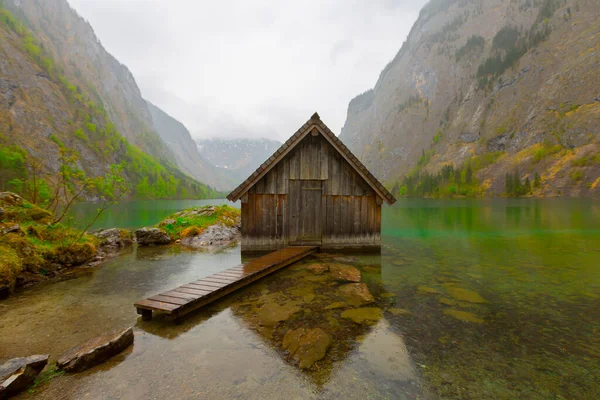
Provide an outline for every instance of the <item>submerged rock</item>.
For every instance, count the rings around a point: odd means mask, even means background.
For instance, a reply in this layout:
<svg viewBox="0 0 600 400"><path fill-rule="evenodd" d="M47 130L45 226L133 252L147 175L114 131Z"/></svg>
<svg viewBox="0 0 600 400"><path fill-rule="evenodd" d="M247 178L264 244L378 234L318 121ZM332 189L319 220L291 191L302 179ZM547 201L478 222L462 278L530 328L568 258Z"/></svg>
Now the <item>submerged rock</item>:
<svg viewBox="0 0 600 400"><path fill-rule="evenodd" d="M134 339L133 329L131 327L124 330L102 335L94 338L68 351L60 357L57 362L57 368L70 372L81 372L94 366L123 351L133 343Z"/></svg>
<svg viewBox="0 0 600 400"><path fill-rule="evenodd" d="M227 246L239 239L240 235L240 231L238 227L229 227L222 224L217 224L208 227L203 232L198 235L187 237L181 239L181 245L188 247L197 249L204 248L213 249Z"/></svg>
<svg viewBox="0 0 600 400"><path fill-rule="evenodd" d="M308 303L312 302L315 298L316 296L314 292L314 288L310 287L299 287L301 288L297 288L290 291L290 294L297 297L301 297L304 301L304 303Z"/></svg>
<svg viewBox="0 0 600 400"><path fill-rule="evenodd" d="M353 283L340 286L338 290L339 295L347 301L350 305L355 306L359 306L368 304L373 303L375 299L369 290L365 283Z"/></svg>
<svg viewBox="0 0 600 400"><path fill-rule="evenodd" d="M290 303L282 305L279 305L275 303L268 303L261 308L258 314L259 321L260 325L265 326L272 326L276 325L280 322L288 319L294 314L302 310L294 303Z"/></svg>
<svg viewBox="0 0 600 400"><path fill-rule="evenodd" d="M363 308L351 309L342 312L341 317L352 321L358 324L372 324L376 322L382 318L382 310L378 308L372 307Z"/></svg>
<svg viewBox="0 0 600 400"><path fill-rule="evenodd" d="M400 308L390 308L386 310L395 316L408 315L412 315L412 313L408 310Z"/></svg>
<svg viewBox="0 0 600 400"><path fill-rule="evenodd" d="M324 308L326 310L337 309L341 308L345 308L348 306L345 302L341 302L341 301L339 302L335 302L329 305Z"/></svg>
<svg viewBox="0 0 600 400"><path fill-rule="evenodd" d="M447 290L450 295L457 300L462 301L473 303L484 303L487 301L477 293L471 290L466 289L457 287L447 287Z"/></svg>
<svg viewBox="0 0 600 400"><path fill-rule="evenodd" d="M47 364L49 355L34 355L28 357L12 359L0 366L0 400L17 394L30 385Z"/></svg>
<svg viewBox="0 0 600 400"><path fill-rule="evenodd" d="M433 294L437 294L440 292L436 290L436 289L424 286L420 286L416 289L421 293Z"/></svg>
<svg viewBox="0 0 600 400"><path fill-rule="evenodd" d="M168 233L158 228L149 228L145 227L135 231L135 236L138 244L143 245L163 245L168 244L172 241Z"/></svg>
<svg viewBox="0 0 600 400"><path fill-rule="evenodd" d="M382 298L391 298L396 297L396 294L395 293L387 292L385 293L383 293L379 296Z"/></svg>
<svg viewBox="0 0 600 400"><path fill-rule="evenodd" d="M359 270L353 266L341 264L330 264L329 269L331 273L335 280L349 282L361 282L361 274Z"/></svg>
<svg viewBox="0 0 600 400"><path fill-rule="evenodd" d="M469 312L462 311L454 309L447 309L443 311L444 314L455 318L459 320L464 322L479 323L479 324L484 323L484 320Z"/></svg>
<svg viewBox="0 0 600 400"><path fill-rule="evenodd" d="M306 267L306 269L312 272L317 275L320 275L329 270L329 268L327 265L323 264L311 264Z"/></svg>
<svg viewBox="0 0 600 400"><path fill-rule="evenodd" d="M442 298L439 300L441 304L447 305L449 306L453 306L457 305L457 301L456 301L452 299L446 298Z"/></svg>
<svg viewBox="0 0 600 400"><path fill-rule="evenodd" d="M287 350L292 358L299 363L299 367L302 369L310 368L314 363L322 359L325 355L332 342L331 337L320 328L310 329L304 328L300 328L295 330L291 330L286 333L283 338L282 349Z"/></svg>

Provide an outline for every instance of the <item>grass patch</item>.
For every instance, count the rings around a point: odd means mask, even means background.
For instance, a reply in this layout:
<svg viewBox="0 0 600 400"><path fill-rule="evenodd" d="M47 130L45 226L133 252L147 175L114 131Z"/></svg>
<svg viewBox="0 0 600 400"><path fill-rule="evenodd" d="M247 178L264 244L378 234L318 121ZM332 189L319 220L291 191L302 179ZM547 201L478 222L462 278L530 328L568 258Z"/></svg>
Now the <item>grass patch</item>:
<svg viewBox="0 0 600 400"><path fill-rule="evenodd" d="M600 154L596 154L598 155L593 155L583 156L578 159L572 161L572 165L578 167L585 167L590 166L596 164L600 164Z"/></svg>
<svg viewBox="0 0 600 400"><path fill-rule="evenodd" d="M542 145L536 149L533 154L533 162L537 164L541 161L550 156L558 153L564 149L561 145L548 146L546 145Z"/></svg>
<svg viewBox="0 0 600 400"><path fill-rule="evenodd" d="M209 226L217 224L221 224L230 227L240 224L240 210L224 205L220 206L210 206L188 209L174 214L164 219L158 226L167 232L173 239L177 239L199 235Z"/></svg>
<svg viewBox="0 0 600 400"><path fill-rule="evenodd" d="M5 227L19 224L20 230L0 236L0 284L6 284L13 290L18 274L25 272L44 275L49 275L60 266L76 266L90 259L95 255L99 239L90 235L81 235L81 231L61 224L47 225L51 220L50 213L15 196L8 196L4 201L0 201L0 205L6 212L1 226Z"/></svg>
<svg viewBox="0 0 600 400"><path fill-rule="evenodd" d="M579 169L575 169L571 171L570 171L569 175L571 179L575 182L580 182L583 180L584 176L583 172Z"/></svg>
<svg viewBox="0 0 600 400"><path fill-rule="evenodd" d="M8 285L11 289L14 288L14 284L16 280L17 275L21 272L22 268L22 262L20 258L15 250L5 245L0 244L0 284Z"/></svg>
<svg viewBox="0 0 600 400"><path fill-rule="evenodd" d="M58 369L56 365L51 365L43 370L35 379L33 384L29 387L28 392L30 394L34 394L37 388L43 384L44 384L55 378L57 378L64 375L66 373L63 371Z"/></svg>

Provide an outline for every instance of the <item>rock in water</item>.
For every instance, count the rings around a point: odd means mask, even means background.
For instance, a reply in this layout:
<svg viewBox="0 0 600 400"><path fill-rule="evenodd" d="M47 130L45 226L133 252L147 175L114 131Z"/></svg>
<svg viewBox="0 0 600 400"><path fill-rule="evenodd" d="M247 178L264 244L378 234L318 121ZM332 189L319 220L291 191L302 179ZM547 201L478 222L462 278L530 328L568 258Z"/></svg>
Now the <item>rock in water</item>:
<svg viewBox="0 0 600 400"><path fill-rule="evenodd" d="M268 303L261 308L258 314L259 320L261 326L275 326L280 322L288 319L294 314L302 310L296 304L292 303L281 305L273 303Z"/></svg>
<svg viewBox="0 0 600 400"><path fill-rule="evenodd" d="M324 309L327 310L342 308L346 308L348 305L344 302L335 302L325 307Z"/></svg>
<svg viewBox="0 0 600 400"><path fill-rule="evenodd" d="M283 338L282 349L287 350L292 358L299 363L300 369L308 369L316 362L320 360L325 356L327 351L331 344L331 337L320 328L310 329L304 328L300 328L295 330L291 330L286 333Z"/></svg>
<svg viewBox="0 0 600 400"><path fill-rule="evenodd" d="M94 338L68 351L59 358L57 362L57 367L69 372L80 372L92 367L123 351L133 343L134 339L133 329L131 327L124 330L103 335Z"/></svg>
<svg viewBox="0 0 600 400"><path fill-rule="evenodd" d="M424 286L419 286L417 289L419 293L435 294L439 294L439 290L438 292L436 289Z"/></svg>
<svg viewBox="0 0 600 400"><path fill-rule="evenodd" d="M351 320L358 324L368 324L370 325L376 322L382 318L382 313L381 309L373 307L368 307L364 308L352 309L342 312L341 317L347 319Z"/></svg>
<svg viewBox="0 0 600 400"><path fill-rule="evenodd" d="M387 310L387 311L396 316L405 316L412 315L412 313L408 310L400 308L391 308Z"/></svg>
<svg viewBox="0 0 600 400"><path fill-rule="evenodd" d="M444 314L455 318L461 321L481 324L485 322L484 320L478 317L472 313L458 310L454 309L445 309L443 312Z"/></svg>
<svg viewBox="0 0 600 400"><path fill-rule="evenodd" d="M318 263L316 264L311 264L306 267L306 269L312 272L317 275L320 275L329 270L329 268L327 265Z"/></svg>
<svg viewBox="0 0 600 400"><path fill-rule="evenodd" d="M335 279L339 281L354 282L356 283L361 281L361 274L359 270L353 266L340 264L329 264L329 269L332 275Z"/></svg>
<svg viewBox="0 0 600 400"><path fill-rule="evenodd" d="M457 287L448 287L447 290L449 294L457 300L462 301L479 304L487 302L477 293L471 290Z"/></svg>
<svg viewBox="0 0 600 400"><path fill-rule="evenodd" d="M34 355L29 357L11 359L4 364L0 366L0 400L17 394L30 385L47 364L49 355Z"/></svg>
<svg viewBox="0 0 600 400"><path fill-rule="evenodd" d="M0 208L0 222L3 219L5 214L6 214L5 210L1 207Z"/></svg>
<svg viewBox="0 0 600 400"><path fill-rule="evenodd" d="M158 228L142 228L135 231L135 236L138 244L143 245L161 245L170 244L171 240L170 236L164 231Z"/></svg>
<svg viewBox="0 0 600 400"><path fill-rule="evenodd" d="M342 285L338 290L339 295L347 301L350 305L355 306L359 306L368 304L373 303L375 299L368 289L367 285L364 283L354 283L350 284Z"/></svg>

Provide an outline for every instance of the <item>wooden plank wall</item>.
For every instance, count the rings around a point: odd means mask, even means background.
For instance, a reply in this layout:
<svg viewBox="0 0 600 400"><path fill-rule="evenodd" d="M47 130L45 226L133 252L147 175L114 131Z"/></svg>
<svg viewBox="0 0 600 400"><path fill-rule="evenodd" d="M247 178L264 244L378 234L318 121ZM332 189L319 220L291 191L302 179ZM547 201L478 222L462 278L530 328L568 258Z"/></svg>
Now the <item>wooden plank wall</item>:
<svg viewBox="0 0 600 400"><path fill-rule="evenodd" d="M291 152L249 190L247 202L242 204L242 250L272 250L288 245L288 217L290 180L323 180L322 214L324 219L322 226L323 232L322 247L375 247L380 245L381 206L377 204L375 192L352 167L320 134L316 136L308 134Z"/></svg>

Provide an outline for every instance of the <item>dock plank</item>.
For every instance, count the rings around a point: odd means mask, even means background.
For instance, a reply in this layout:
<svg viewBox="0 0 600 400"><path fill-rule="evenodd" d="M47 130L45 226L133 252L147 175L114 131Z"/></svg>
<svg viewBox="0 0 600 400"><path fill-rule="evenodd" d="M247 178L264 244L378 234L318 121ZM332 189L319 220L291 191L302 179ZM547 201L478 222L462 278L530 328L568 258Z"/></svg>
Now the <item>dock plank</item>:
<svg viewBox="0 0 600 400"><path fill-rule="evenodd" d="M182 299L164 295L160 294L161 295L156 295L149 298L149 300L158 301L165 303L167 303L179 305L184 305L193 300L189 299Z"/></svg>
<svg viewBox="0 0 600 400"><path fill-rule="evenodd" d="M194 299L212 292L214 288L212 288L209 290L197 288L193 289L189 289L188 287L178 287L178 288L171 290L173 291L185 294L189 294L194 296Z"/></svg>
<svg viewBox="0 0 600 400"><path fill-rule="evenodd" d="M153 310L163 312L172 319L176 319L214 301L282 268L300 260L317 251L319 247L303 246L291 246L268 254L246 263L180 286L176 288L136 302L134 305L145 320L151 319Z"/></svg>

